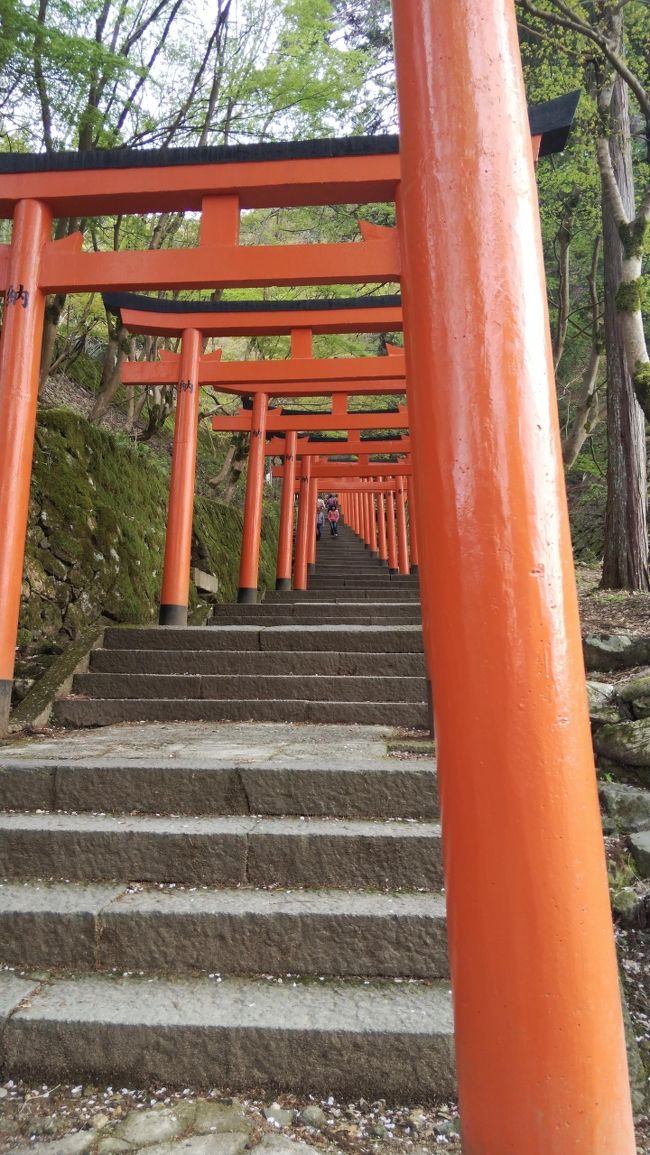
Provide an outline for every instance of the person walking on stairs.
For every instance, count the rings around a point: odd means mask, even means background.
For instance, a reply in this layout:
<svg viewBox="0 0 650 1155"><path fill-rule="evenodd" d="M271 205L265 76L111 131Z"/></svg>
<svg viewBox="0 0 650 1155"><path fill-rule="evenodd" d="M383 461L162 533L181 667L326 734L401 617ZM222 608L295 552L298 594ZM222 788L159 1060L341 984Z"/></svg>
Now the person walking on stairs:
<svg viewBox="0 0 650 1155"><path fill-rule="evenodd" d="M320 542L321 538L322 530L324 526L325 517L324 508L319 508L318 507L316 517L316 540Z"/></svg>
<svg viewBox="0 0 650 1155"><path fill-rule="evenodd" d="M337 504L334 504L329 508L327 516L330 526L331 536L338 537L338 523L340 515Z"/></svg>

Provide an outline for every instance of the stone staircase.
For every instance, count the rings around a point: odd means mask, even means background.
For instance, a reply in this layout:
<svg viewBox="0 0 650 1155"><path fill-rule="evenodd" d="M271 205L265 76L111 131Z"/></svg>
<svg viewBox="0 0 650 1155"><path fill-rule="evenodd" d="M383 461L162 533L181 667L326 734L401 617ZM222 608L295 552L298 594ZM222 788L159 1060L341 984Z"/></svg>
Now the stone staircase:
<svg viewBox="0 0 650 1155"><path fill-rule="evenodd" d="M295 728L275 725L213 727L204 725L112 728L41 742L4 746L0 758L0 915L0 961L12 970L0 973L1 1058L3 1078L24 1074L50 1083L85 1078L131 1087L151 1083L376 1098L412 1103L447 1099L453 1091L453 1047L434 763L426 760L406 762L386 758L382 730L333 726Z"/></svg>
<svg viewBox="0 0 650 1155"><path fill-rule="evenodd" d="M337 722L426 728L428 724L427 690L424 669L417 577L390 575L350 529L343 527L337 540L325 535L318 547L318 561L307 591L272 592L258 605L218 604L208 627L106 629L102 648L92 651L89 672L75 676L72 694L56 703L56 719L65 726L94 726L129 721L228 721Z"/></svg>
<svg viewBox="0 0 650 1155"><path fill-rule="evenodd" d="M133 1087L151 1083L373 1098L407 1102L446 1100L453 1092L453 1042L435 769L433 760L400 761L386 757L387 730L339 722L424 723L423 670L416 581L391 577L349 532L336 541L324 539L309 592L269 596L263 606L224 607L208 629L109 629L88 673L77 678L74 695L59 703L59 721L104 728L0 747L0 1027L0 1059L4 1078L24 1075L53 1082L84 1078ZM257 725L211 724L217 718L257 718ZM107 722L163 718L137 726L110 727ZM313 719L320 725L295 727L285 723ZM171 719L201 719L175 727Z"/></svg>

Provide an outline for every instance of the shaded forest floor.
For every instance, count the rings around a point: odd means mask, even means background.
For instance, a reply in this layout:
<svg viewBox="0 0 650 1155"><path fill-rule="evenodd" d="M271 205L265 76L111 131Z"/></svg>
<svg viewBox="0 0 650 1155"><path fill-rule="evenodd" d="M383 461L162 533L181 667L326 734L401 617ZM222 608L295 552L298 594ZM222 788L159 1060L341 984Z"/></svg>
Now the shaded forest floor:
<svg viewBox="0 0 650 1155"><path fill-rule="evenodd" d="M630 593L625 591L603 590L599 588L601 575L600 568L577 564L576 569L576 578L579 598L580 614L583 632L592 633L650 635L650 594Z"/></svg>

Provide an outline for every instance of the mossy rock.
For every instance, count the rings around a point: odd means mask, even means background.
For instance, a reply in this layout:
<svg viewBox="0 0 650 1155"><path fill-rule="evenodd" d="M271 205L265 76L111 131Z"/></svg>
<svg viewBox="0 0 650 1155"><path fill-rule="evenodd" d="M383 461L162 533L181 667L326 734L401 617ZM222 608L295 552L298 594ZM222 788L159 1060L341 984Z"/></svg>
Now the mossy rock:
<svg viewBox="0 0 650 1155"><path fill-rule="evenodd" d="M19 645L59 635L75 638L102 614L119 623L145 624L157 615L164 550L170 464L168 456L86 421L79 413L62 408L40 411L37 424L25 564L24 598L21 607ZM203 569L217 576L222 600L235 600L238 585L242 516L240 510L197 495L194 516L194 542ZM278 504L273 501L265 511L260 552L260 585L263 591L274 583L278 514ZM196 591L191 587L191 607L197 605Z"/></svg>

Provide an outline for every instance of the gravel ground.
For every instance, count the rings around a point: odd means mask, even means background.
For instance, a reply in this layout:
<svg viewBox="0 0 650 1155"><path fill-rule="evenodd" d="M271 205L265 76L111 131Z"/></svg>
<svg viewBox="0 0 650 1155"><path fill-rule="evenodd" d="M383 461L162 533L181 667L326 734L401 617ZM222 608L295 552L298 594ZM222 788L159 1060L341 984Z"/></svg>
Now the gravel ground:
<svg viewBox="0 0 650 1155"><path fill-rule="evenodd" d="M0 1090L2 1113L0 1120L0 1152L7 1155L26 1144L54 1141L78 1131L95 1130L98 1142L133 1111L146 1112L198 1101L230 1105L235 1101L252 1127L248 1147L254 1147L266 1133L278 1133L312 1147L361 1155L378 1155L389 1150L422 1155L427 1151L460 1152L457 1109L453 1103L430 1109L414 1106L388 1108L382 1099L375 1102L339 1103L331 1097L326 1100L299 1100L283 1095L279 1101L258 1096L233 1100L219 1091L188 1088L172 1090L162 1086L136 1089L105 1086L60 1084L56 1086L34 1085L18 1080L8 1080ZM306 1108L311 1110L310 1123L316 1115L317 1126L307 1125L299 1113ZM151 1113L152 1133L156 1119Z"/></svg>

